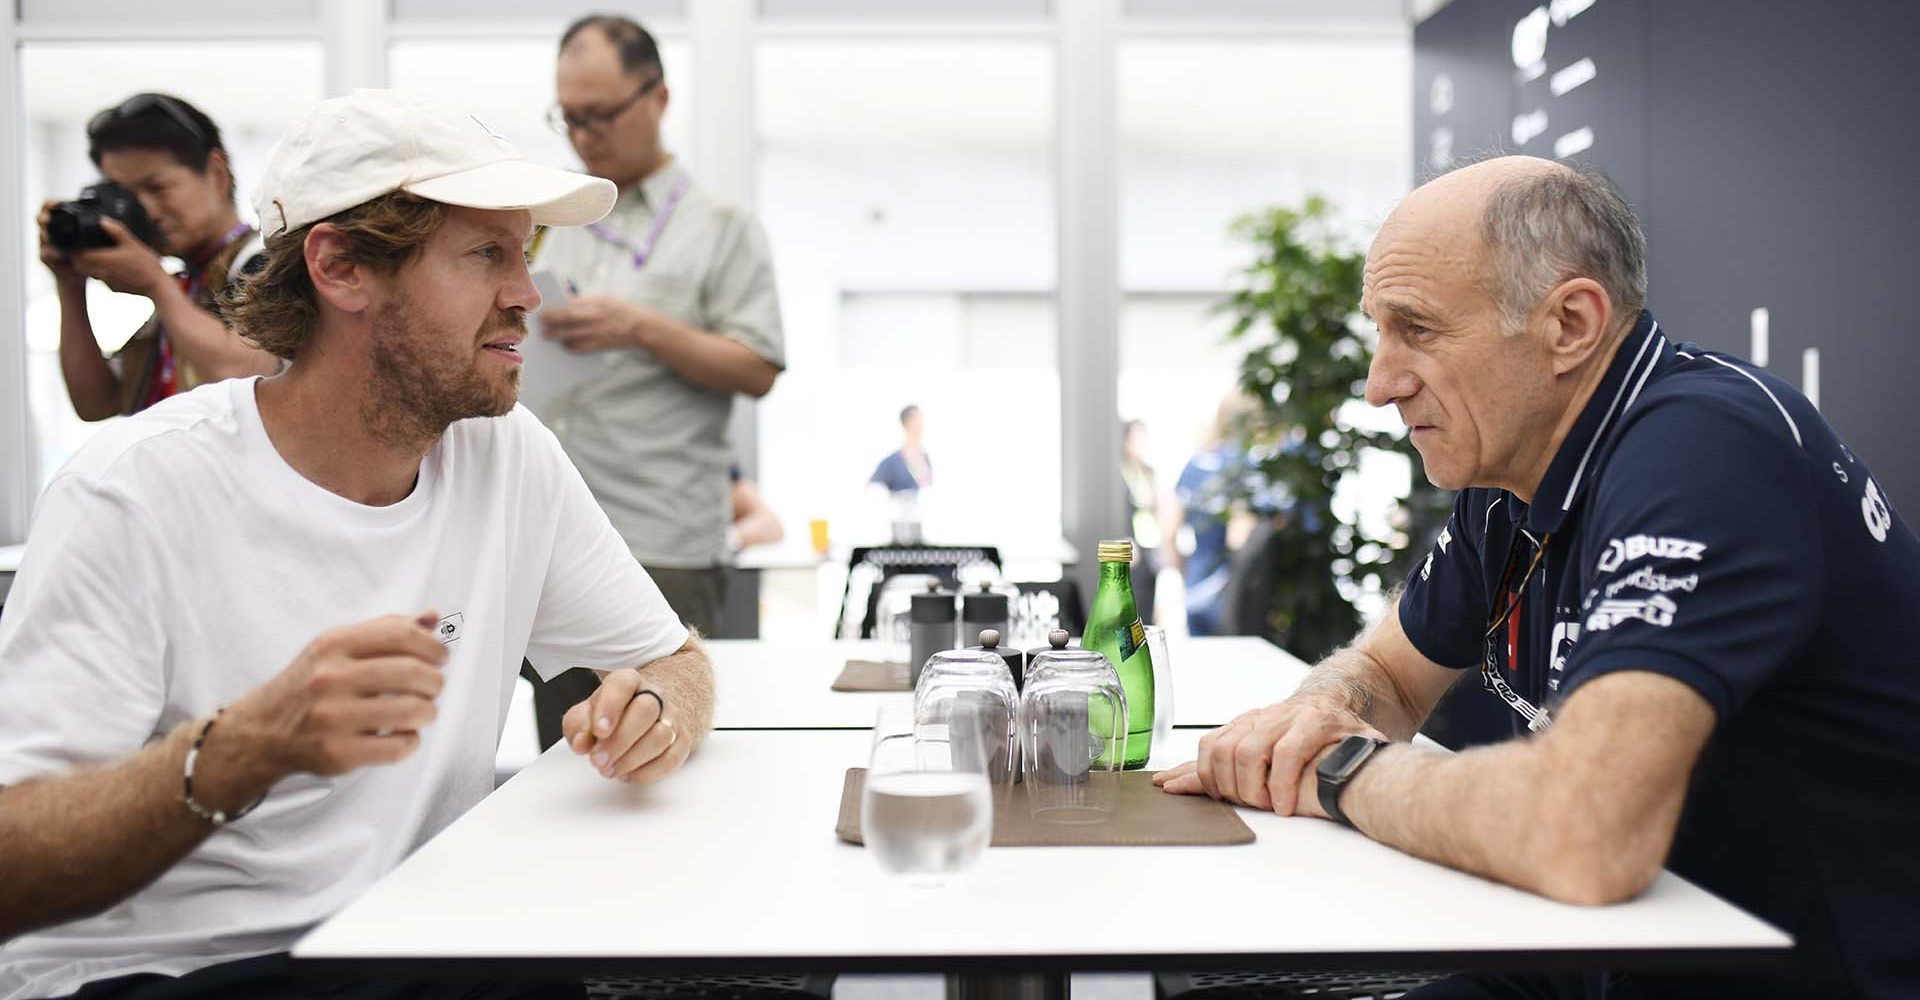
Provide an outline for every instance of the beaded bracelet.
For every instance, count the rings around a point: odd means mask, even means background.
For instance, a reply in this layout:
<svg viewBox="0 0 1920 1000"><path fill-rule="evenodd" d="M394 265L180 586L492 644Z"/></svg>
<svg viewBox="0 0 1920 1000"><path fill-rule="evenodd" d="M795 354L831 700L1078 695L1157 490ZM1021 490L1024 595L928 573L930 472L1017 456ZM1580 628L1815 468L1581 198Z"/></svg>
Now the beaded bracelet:
<svg viewBox="0 0 1920 1000"><path fill-rule="evenodd" d="M265 798L264 794L236 812L230 814L222 810L208 808L194 799L193 786L195 765L205 740L225 708L220 708L206 720L195 737L185 758L182 801L194 815L208 822L216 829L245 816L254 810Z"/></svg>

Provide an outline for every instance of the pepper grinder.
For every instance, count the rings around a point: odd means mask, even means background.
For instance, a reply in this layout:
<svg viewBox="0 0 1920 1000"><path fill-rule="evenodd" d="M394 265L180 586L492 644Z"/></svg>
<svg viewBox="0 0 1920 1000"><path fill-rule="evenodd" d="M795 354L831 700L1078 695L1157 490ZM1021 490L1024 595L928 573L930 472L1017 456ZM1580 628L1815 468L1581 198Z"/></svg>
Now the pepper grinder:
<svg viewBox="0 0 1920 1000"><path fill-rule="evenodd" d="M934 654L956 648L956 611L953 592L940 589L937 582L929 581L926 591L911 595L909 618L910 646L909 672L910 684L916 688L924 666Z"/></svg>

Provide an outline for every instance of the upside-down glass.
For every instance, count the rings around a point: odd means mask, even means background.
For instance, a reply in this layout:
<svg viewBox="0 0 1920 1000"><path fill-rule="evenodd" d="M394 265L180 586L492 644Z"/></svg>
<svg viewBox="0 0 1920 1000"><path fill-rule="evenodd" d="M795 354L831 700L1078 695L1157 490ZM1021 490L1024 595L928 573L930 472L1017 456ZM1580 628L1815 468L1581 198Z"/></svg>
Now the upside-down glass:
<svg viewBox="0 0 1920 1000"><path fill-rule="evenodd" d="M950 742L961 753L970 754L977 748L989 779L996 784L1011 784L1017 772L1017 744L1014 724L1020 699L1008 666L1000 656L977 648L939 652L928 658L914 692L914 734L919 740Z"/></svg>
<svg viewBox="0 0 1920 1000"><path fill-rule="evenodd" d="M910 884L936 886L976 865L991 839L992 813L991 791L977 743L956 746L948 741L920 739L910 733L888 734L886 724L878 724L861 798L862 841L881 867Z"/></svg>
<svg viewBox="0 0 1920 1000"><path fill-rule="evenodd" d="M1029 812L1039 819L1068 824L1095 824L1111 817L1115 805L1119 775L1125 761L1127 706L1124 688L1109 659L1094 651L1058 648L1037 654L1028 669L1019 712L1019 730L1023 776Z"/></svg>

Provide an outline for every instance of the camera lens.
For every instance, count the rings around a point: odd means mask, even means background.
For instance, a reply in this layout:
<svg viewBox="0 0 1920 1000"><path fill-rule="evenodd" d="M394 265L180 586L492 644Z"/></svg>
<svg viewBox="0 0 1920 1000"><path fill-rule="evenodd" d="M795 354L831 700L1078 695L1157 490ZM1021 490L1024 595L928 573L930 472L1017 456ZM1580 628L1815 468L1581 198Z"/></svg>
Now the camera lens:
<svg viewBox="0 0 1920 1000"><path fill-rule="evenodd" d="M65 253L71 253L82 248L88 221L92 213L68 201L57 205L50 212L47 227L50 244ZM99 228L96 220L93 228Z"/></svg>

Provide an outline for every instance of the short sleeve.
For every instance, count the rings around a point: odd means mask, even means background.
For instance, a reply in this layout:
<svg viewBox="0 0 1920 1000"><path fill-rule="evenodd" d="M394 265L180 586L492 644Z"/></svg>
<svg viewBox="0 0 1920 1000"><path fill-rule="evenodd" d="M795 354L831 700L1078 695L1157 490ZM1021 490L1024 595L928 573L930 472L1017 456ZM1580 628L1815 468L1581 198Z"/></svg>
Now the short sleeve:
<svg viewBox="0 0 1920 1000"><path fill-rule="evenodd" d="M1478 666L1482 653L1482 636L1489 613L1481 550L1485 544L1485 518L1495 513L1489 507L1506 502L1503 494L1478 489L1459 492L1452 512L1429 553L1410 575L1401 593L1398 609L1402 629L1417 650L1434 663L1456 670Z"/></svg>
<svg viewBox="0 0 1920 1000"><path fill-rule="evenodd" d="M528 414L526 421L536 462L546 467L551 500L547 510L555 522L554 542L543 581L526 656L543 678L550 679L571 666L605 670L640 666L677 651L687 640L689 634L656 585L638 563L552 435Z"/></svg>
<svg viewBox="0 0 1920 1000"><path fill-rule="evenodd" d="M154 737L166 701L166 624L158 599L167 591L159 530L148 514L124 495L70 476L57 477L41 497L22 563L0 621L0 785L70 773L78 769L110 763L137 751Z"/></svg>
<svg viewBox="0 0 1920 1000"><path fill-rule="evenodd" d="M722 242L717 266L709 276L704 313L712 319L715 332L741 343L778 368L785 369L784 338L770 248L765 232L757 221L740 211Z"/></svg>
<svg viewBox="0 0 1920 1000"><path fill-rule="evenodd" d="M1581 636L1567 662L1565 692L1613 670L1646 670L1671 676L1697 690L1725 719L1789 660L1817 627L1825 573L1815 527L1813 489L1798 445L1776 421L1770 425L1721 402L1685 405L1677 400L1639 415L1622 429L1618 445L1595 485L1587 518Z"/></svg>

